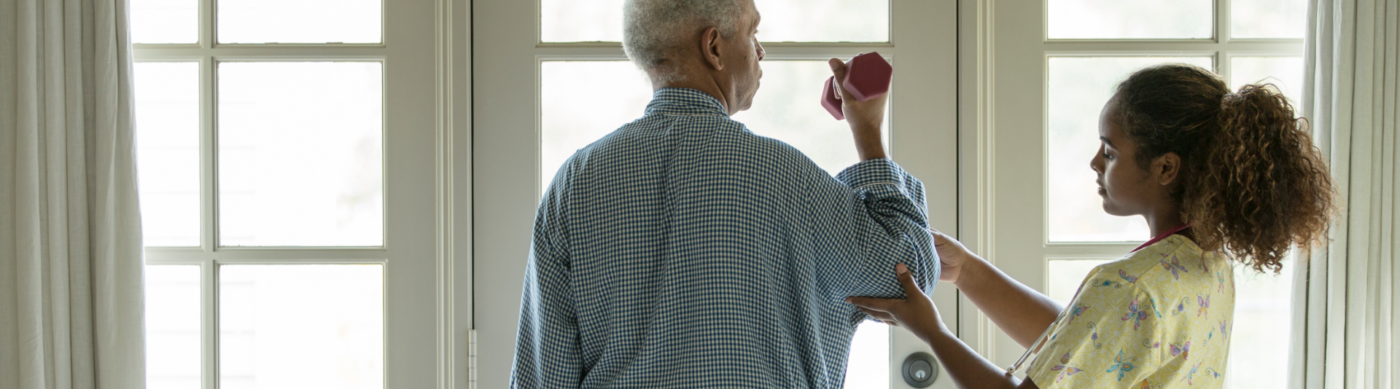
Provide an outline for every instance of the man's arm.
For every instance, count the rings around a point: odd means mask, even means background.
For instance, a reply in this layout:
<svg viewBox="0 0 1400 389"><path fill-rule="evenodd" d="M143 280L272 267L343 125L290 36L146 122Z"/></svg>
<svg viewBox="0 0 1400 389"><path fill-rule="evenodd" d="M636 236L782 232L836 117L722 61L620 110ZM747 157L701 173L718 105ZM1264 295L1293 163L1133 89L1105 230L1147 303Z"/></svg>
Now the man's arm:
<svg viewBox="0 0 1400 389"><path fill-rule="evenodd" d="M905 263L923 290L931 292L938 277L939 267L931 236L928 232L923 184L889 159L875 159L859 163L838 174L835 180L825 176L814 186L808 214L812 215L813 230L817 235L817 255L821 256L824 268L837 299L851 296L904 297L902 289L896 279L887 276L896 263Z"/></svg>
<svg viewBox="0 0 1400 389"><path fill-rule="evenodd" d="M905 262L924 290L931 292L936 283L940 269L928 228L926 205L922 183L886 157L881 129L887 102L887 95L862 102L857 100L837 82L832 84L842 101L842 109L852 133L861 162L838 174L836 182L819 176L812 192L809 213L814 215L814 227L818 234L819 254L831 260L828 271L835 277L831 283L841 299L850 296L904 297L897 282L882 275L897 263ZM841 61L833 57L828 63L836 79L843 79L848 67Z"/></svg>
<svg viewBox="0 0 1400 389"><path fill-rule="evenodd" d="M559 210L555 192L551 189L537 214L533 240L525 277L515 358L512 369L510 388L576 388L582 380L584 371L577 319L573 303L569 296L570 280L567 251L561 241L562 214Z"/></svg>

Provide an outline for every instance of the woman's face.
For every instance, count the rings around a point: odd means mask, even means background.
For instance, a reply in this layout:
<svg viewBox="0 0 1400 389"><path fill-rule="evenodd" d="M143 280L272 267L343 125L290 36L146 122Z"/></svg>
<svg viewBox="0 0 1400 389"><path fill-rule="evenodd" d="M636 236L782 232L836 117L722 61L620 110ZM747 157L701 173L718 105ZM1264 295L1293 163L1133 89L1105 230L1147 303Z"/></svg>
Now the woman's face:
<svg viewBox="0 0 1400 389"><path fill-rule="evenodd" d="M1136 146L1116 118L1116 104L1112 98L1103 108L1099 121L1100 149L1091 161L1091 168L1097 173L1098 193L1103 199L1103 209L1109 214L1119 216L1144 215L1151 211L1152 203L1161 193L1160 185L1154 185L1151 174L1136 162Z"/></svg>

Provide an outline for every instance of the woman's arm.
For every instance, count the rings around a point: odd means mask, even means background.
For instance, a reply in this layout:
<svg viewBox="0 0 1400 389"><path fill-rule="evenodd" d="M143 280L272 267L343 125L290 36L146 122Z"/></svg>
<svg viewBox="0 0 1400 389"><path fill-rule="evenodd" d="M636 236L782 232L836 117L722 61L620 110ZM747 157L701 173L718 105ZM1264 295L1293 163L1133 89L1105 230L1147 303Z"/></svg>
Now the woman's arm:
<svg viewBox="0 0 1400 389"><path fill-rule="evenodd" d="M932 231L936 248L943 266L941 279L952 283L999 327L1016 341L1024 347L1029 347L1053 322L1063 308L1046 296L1013 279L982 258L970 252L959 242L937 231Z"/></svg>
<svg viewBox="0 0 1400 389"><path fill-rule="evenodd" d="M939 360L944 366L948 374L959 388L999 388L1038 389L1037 385L1030 379L1022 380L1017 385L1016 378L1005 375L1003 370L995 366L975 352L969 347L950 333L941 333L928 340Z"/></svg>
<svg viewBox="0 0 1400 389"><path fill-rule="evenodd" d="M982 357L957 338L942 322L936 309L929 298L924 295L905 266L901 264L896 266L897 276L909 299L881 299L861 297L853 297L847 299L869 315L890 324L905 326L931 346L936 356L944 366L947 373L960 388L973 388L1038 389L1037 385L1030 379L1018 382L1016 378L1005 375L1004 371Z"/></svg>

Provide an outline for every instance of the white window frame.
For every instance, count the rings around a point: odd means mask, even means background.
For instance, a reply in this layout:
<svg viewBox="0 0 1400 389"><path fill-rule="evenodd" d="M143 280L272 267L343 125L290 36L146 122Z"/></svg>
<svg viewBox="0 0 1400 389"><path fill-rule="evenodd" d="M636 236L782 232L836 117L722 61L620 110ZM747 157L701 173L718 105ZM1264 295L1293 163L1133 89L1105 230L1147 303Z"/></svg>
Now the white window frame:
<svg viewBox="0 0 1400 389"><path fill-rule="evenodd" d="M453 75L470 73L470 61L456 58L470 52L470 39L452 39L470 30L470 0L384 0L381 4L381 43L356 44L218 44L215 0L198 0L198 42L193 44L132 44L134 62L193 62L199 65L200 238L198 247L145 247L145 265L192 265L200 268L201 388L219 389L218 267L222 265L377 264L384 267L384 388L414 387L467 388L470 376L465 359L470 318L470 267L455 266L459 255L470 261L470 244L456 245L465 235L455 228L461 210L470 211L470 148L458 144L471 136L453 136L457 128L470 129L470 78ZM220 62L264 62L313 61L380 62L383 67L383 245L373 247L219 247L217 211L217 67ZM465 168L458 166L458 153L466 154ZM454 190L459 181L468 191ZM432 288L419 287L431 280Z"/></svg>

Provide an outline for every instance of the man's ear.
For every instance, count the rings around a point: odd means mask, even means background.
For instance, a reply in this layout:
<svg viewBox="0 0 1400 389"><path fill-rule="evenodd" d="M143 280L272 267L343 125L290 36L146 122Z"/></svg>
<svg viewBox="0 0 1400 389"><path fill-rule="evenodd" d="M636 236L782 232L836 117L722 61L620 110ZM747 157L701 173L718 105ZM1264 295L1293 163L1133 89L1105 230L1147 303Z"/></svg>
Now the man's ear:
<svg viewBox="0 0 1400 389"><path fill-rule="evenodd" d="M1179 155L1173 152L1169 152L1161 156L1157 157L1153 163L1153 170L1157 177L1159 184L1165 186L1170 185L1176 182L1179 176L1182 165L1182 161Z"/></svg>
<svg viewBox="0 0 1400 389"><path fill-rule="evenodd" d="M723 43L717 27L709 27L703 31L700 37L700 42L701 54L705 62L714 70L723 70L724 65L720 58L721 54L720 46Z"/></svg>

